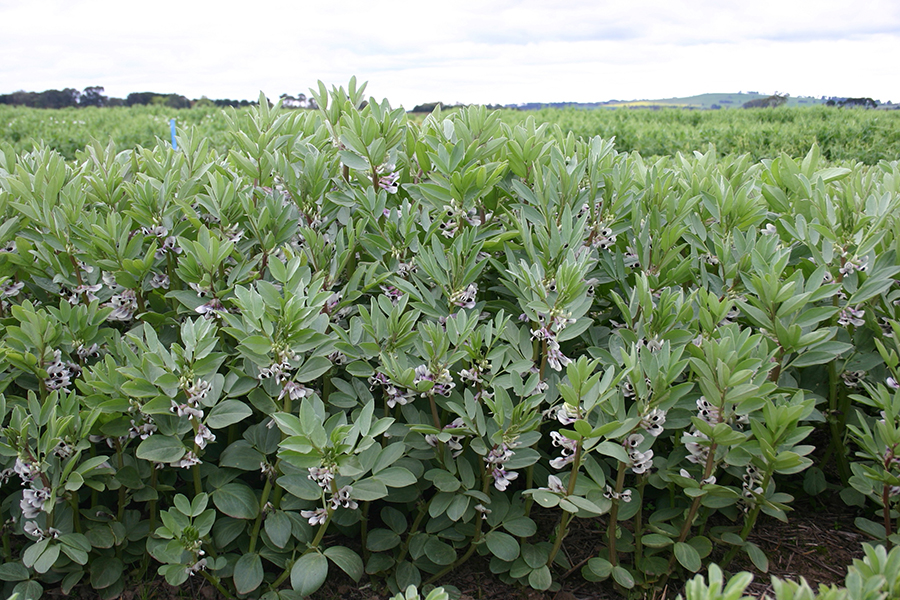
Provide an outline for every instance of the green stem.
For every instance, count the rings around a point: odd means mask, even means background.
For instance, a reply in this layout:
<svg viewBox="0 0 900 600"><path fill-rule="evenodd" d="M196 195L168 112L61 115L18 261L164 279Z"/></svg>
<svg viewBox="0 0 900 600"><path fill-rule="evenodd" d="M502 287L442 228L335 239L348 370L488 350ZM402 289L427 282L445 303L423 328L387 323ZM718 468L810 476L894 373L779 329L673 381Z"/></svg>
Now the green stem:
<svg viewBox="0 0 900 600"><path fill-rule="evenodd" d="M624 478L627 467L626 463L619 461L617 474L615 494L612 501L612 507L610 511L609 521L607 533L609 553L609 561L615 567L618 563L616 544L618 527L617 523L618 519L618 512L620 501L619 496L624 486Z"/></svg>
<svg viewBox="0 0 900 600"><path fill-rule="evenodd" d="M567 528L574 514L565 511L561 514L553 547L550 552L546 563L549 568L553 563L561 547L563 540L567 534ZM579 440L573 459L572 468L565 495L569 496L574 493L575 485L580 466L582 446Z"/></svg>
<svg viewBox="0 0 900 600"><path fill-rule="evenodd" d="M370 501L364 501L361 511L360 533L360 537L362 549L363 560L364 564L368 562L369 556L369 552L367 548L368 522L368 515L370 507Z"/></svg>
<svg viewBox="0 0 900 600"><path fill-rule="evenodd" d="M640 565L642 558L642 543L641 539L643 526L643 506L644 490L646 483L646 477L639 477L638 488L638 498L632 500L639 502L638 511L635 516L634 526L635 546L635 565Z"/></svg>
<svg viewBox="0 0 900 600"><path fill-rule="evenodd" d="M844 425L846 417L846 413L849 409L849 399L839 384L840 375L838 374L836 361L832 361L828 364L829 382L829 406L830 412L828 422L831 435L831 442L829 450L835 460L842 484L846 487L851 474L843 437L845 429Z"/></svg>
<svg viewBox="0 0 900 600"><path fill-rule="evenodd" d="M151 536L155 530L156 518L156 512L157 500L154 498L149 501L148 512L149 510L149 530ZM151 465L151 478L150 485L155 491L157 484L158 477L156 468Z"/></svg>
<svg viewBox="0 0 900 600"><path fill-rule="evenodd" d="M80 517L78 497L78 492L76 491L71 493L69 497L69 501L73 512L73 524L75 533L82 533L82 529Z"/></svg>
<svg viewBox="0 0 900 600"><path fill-rule="evenodd" d="M271 477L266 477L266 479L260 500L260 506L259 513L256 519L251 533L251 537L248 548L248 553L252 553L254 552L265 511L265 507L270 493L272 489Z"/></svg>
<svg viewBox="0 0 900 600"><path fill-rule="evenodd" d="M740 535L742 541L745 543L754 526L763 504L757 500L746 519ZM720 565L724 570L737 553L741 546L733 546L723 559ZM764 478L761 486L763 490L767 489L769 483L773 472L769 471Z"/></svg>
<svg viewBox="0 0 900 600"><path fill-rule="evenodd" d="M200 570L201 575L210 583L214 586L219 593L229 600L234 600L234 596L227 591L221 584L218 579L214 577L204 570Z"/></svg>
<svg viewBox="0 0 900 600"><path fill-rule="evenodd" d="M407 537L402 546L396 562L399 564L405 557L408 551L409 543L413 535L417 532L422 520L427 512L431 502L433 500L434 496L428 502L419 505L419 511L414 520Z"/></svg>

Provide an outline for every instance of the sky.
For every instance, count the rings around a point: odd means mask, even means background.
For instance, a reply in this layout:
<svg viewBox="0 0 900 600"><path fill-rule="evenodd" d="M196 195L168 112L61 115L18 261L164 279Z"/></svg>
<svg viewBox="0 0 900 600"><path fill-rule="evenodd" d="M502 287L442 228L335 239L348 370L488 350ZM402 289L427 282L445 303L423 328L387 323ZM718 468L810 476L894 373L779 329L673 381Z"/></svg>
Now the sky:
<svg viewBox="0 0 900 600"><path fill-rule="evenodd" d="M506 104L533 102L591 102L679 97L711 92L753 91L808 96L868 97L900 103L900 3L896 0L620 0L612 1L452 0L441 2L379 0L262 0L258 3L229 0L0 0L0 93L103 86L107 95L118 97L141 91L181 94L191 98L257 99L261 90L270 98L305 93L320 80L328 86L346 86L352 76L369 83L365 94L408 108L424 102Z"/></svg>

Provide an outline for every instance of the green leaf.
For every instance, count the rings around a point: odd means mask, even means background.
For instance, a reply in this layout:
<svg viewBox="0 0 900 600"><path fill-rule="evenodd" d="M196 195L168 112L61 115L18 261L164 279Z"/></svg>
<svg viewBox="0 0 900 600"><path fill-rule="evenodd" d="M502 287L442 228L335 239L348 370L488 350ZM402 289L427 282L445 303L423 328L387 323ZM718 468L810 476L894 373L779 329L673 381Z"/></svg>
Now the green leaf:
<svg viewBox="0 0 900 600"><path fill-rule="evenodd" d="M0 564L0 580L9 582L16 581L26 581L30 576L28 569L19 562L8 562L6 563Z"/></svg>
<svg viewBox="0 0 900 600"><path fill-rule="evenodd" d="M507 562L511 562L518 558L520 551L519 545L515 538L505 533L494 530L486 534L485 540L489 550L497 557Z"/></svg>
<svg viewBox="0 0 900 600"><path fill-rule="evenodd" d="M373 552L381 552L396 547L400 542L400 537L391 530L379 528L370 531L366 541L367 549Z"/></svg>
<svg viewBox="0 0 900 600"><path fill-rule="evenodd" d="M651 548L661 548L672 544L673 540L667 536L659 534L646 534L641 537L641 543L645 546Z"/></svg>
<svg viewBox="0 0 900 600"><path fill-rule="evenodd" d="M295 376L295 380L299 382L304 383L314 380L327 371L333 366L332 362L326 358L320 356L318 357L312 357L305 362L298 370Z"/></svg>
<svg viewBox="0 0 900 600"><path fill-rule="evenodd" d="M627 589L633 588L635 584L634 578L628 570L620 566L616 566L612 568L612 577L618 584Z"/></svg>
<svg viewBox="0 0 900 600"><path fill-rule="evenodd" d="M357 553L350 549L342 546L333 546L324 550L324 555L333 562L355 581L359 581L363 574L363 564L362 560Z"/></svg>
<svg viewBox="0 0 900 600"><path fill-rule="evenodd" d="M549 569L547 565L543 565L537 569L533 570L528 576L529 585L534 589L543 591L549 589L552 583L552 577Z"/></svg>
<svg viewBox="0 0 900 600"><path fill-rule="evenodd" d="M456 551L448 544L433 536L429 536L425 544L425 555L434 563L440 565L448 565L453 563L457 557Z"/></svg>
<svg viewBox="0 0 900 600"><path fill-rule="evenodd" d="M808 495L813 496L817 495L823 492L827 489L827 485L824 473L819 467L810 467L805 473L803 486L804 490Z"/></svg>
<svg viewBox="0 0 900 600"><path fill-rule="evenodd" d="M692 572L698 572L702 565L700 556L696 549L690 545L684 542L677 542L674 548L674 552L677 560L682 566Z"/></svg>
<svg viewBox="0 0 900 600"><path fill-rule="evenodd" d="M757 545L747 541L744 546L745 551L756 568L765 573L768 571L768 560L765 554Z"/></svg>
<svg viewBox="0 0 900 600"><path fill-rule="evenodd" d="M135 455L141 459L161 463L171 463L177 461L183 457L187 450L181 440L170 436L166 436L158 433L148 437L140 443L136 450Z"/></svg>
<svg viewBox="0 0 900 600"><path fill-rule="evenodd" d="M210 412L206 420L206 425L212 429L220 429L239 422L253 414L252 409L243 402L236 400L225 400L218 403Z"/></svg>
<svg viewBox="0 0 900 600"><path fill-rule="evenodd" d="M256 518L259 512L259 503L252 489L244 484L236 483L229 483L214 491L212 494L213 501L216 507L223 513L231 517L239 519L252 519Z"/></svg>
<svg viewBox="0 0 900 600"><path fill-rule="evenodd" d="M258 553L248 553L241 556L234 566L234 573L233 578L236 591L240 594L247 594L258 588L262 581L264 574L262 561Z"/></svg>
<svg viewBox="0 0 900 600"><path fill-rule="evenodd" d="M275 510L268 514L265 519L265 530L271 541L279 548L284 548L290 539L291 535L292 527L290 518L282 510Z"/></svg>
<svg viewBox="0 0 900 600"><path fill-rule="evenodd" d="M318 590L324 582L328 573L328 561L325 556L316 552L311 552L300 557L294 564L291 570L291 584L294 591L298 592L302 596L308 596Z"/></svg>
<svg viewBox="0 0 900 600"><path fill-rule="evenodd" d="M396 572L396 580L399 587L404 589L411 585L418 587L421 583L421 574L418 568L408 561L403 561L397 565Z"/></svg>
<svg viewBox="0 0 900 600"><path fill-rule="evenodd" d="M43 596L43 587L36 581L30 580L18 583L13 589L12 598L16 598L22 600L40 600Z"/></svg>
<svg viewBox="0 0 900 600"><path fill-rule="evenodd" d="M122 575L124 571L124 564L120 559L112 557L101 560L92 560L90 566L90 578L91 584L94 589L104 589L114 584Z"/></svg>
<svg viewBox="0 0 900 600"><path fill-rule="evenodd" d="M532 493L532 496L538 504L545 508L553 508L559 504L560 498L557 494L544 490L538 490Z"/></svg>
<svg viewBox="0 0 900 600"><path fill-rule="evenodd" d="M529 537L535 534L537 530L537 527L534 521L528 517L523 516L504 521L502 525L510 534L519 537Z"/></svg>
<svg viewBox="0 0 900 600"><path fill-rule="evenodd" d="M414 485L417 481L416 477L409 471L402 467L389 467L378 472L374 477L388 487L395 488L399 488Z"/></svg>

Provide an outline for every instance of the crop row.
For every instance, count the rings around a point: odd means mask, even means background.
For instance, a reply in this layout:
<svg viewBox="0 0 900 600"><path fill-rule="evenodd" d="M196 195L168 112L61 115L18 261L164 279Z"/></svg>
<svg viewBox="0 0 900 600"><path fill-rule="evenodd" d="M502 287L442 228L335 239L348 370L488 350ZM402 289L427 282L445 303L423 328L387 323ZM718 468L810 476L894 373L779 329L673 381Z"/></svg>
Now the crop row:
<svg viewBox="0 0 900 600"><path fill-rule="evenodd" d="M198 129L184 130L177 152L166 145L124 150L92 144L73 163L50 149L0 152L0 446L3 591L37 599L45 586L91 585L105 597L116 597L129 582L156 571L174 585L202 576L224 594L292 598L313 593L335 568L393 590L434 582L476 554L488 556L491 570L505 580L548 590L572 567L562 550L573 518L597 520L596 554L581 567L582 577L632 590L651 590L700 570L717 547L724 567L740 552L765 571L767 556L748 539L761 513L787 520L794 494L834 493L875 515L857 524L889 547L896 542L900 431L900 292L896 283L900 162L833 166L813 147L802 159L703 154L646 159L599 137L584 139L531 118L510 126L496 113L473 107L411 123L403 110L364 96L353 80L348 89L317 90L318 111L284 111L262 106L229 116L228 152L217 153ZM555 516L552 531L538 530L537 506Z"/></svg>

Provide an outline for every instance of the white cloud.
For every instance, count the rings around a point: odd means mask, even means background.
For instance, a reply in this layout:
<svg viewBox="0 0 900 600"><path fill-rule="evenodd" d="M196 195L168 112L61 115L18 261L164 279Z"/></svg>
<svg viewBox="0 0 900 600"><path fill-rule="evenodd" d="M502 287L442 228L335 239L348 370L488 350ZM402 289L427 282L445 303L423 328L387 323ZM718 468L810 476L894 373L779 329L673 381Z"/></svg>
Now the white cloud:
<svg viewBox="0 0 900 600"><path fill-rule="evenodd" d="M900 3L884 0L856 3L822 0L812 4L795 0L760 0L753 3L713 0L571 1L557 7L533 0L464 0L438 5L410 1L373 3L361 0L328 3L276 0L260 6L226 0L162 0L141 4L94 0L39 0L0 3L0 92L103 85L111 96L137 91L177 92L192 97L255 98L261 88L269 95L304 92L320 78L330 84L345 85L352 74L370 82L369 93L409 107L425 101L511 103L529 101L600 101L608 99L652 98L753 89L815 95L854 95L899 100L900 81L890 75L900 48Z"/></svg>

